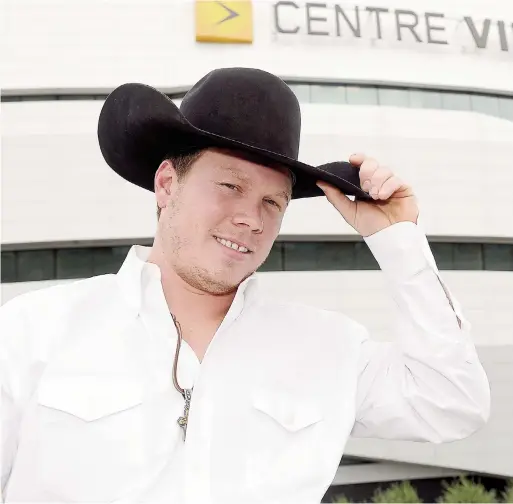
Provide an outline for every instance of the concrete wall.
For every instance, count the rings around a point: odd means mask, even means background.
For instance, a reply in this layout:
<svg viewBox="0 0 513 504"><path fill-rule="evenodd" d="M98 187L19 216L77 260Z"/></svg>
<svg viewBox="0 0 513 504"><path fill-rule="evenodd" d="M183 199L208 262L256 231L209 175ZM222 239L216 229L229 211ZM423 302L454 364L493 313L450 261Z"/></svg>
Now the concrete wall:
<svg viewBox="0 0 513 504"><path fill-rule="evenodd" d="M300 156L304 161L319 164L332 160L347 159L353 152L364 151L389 165L413 186L420 200L423 224L428 234L449 237L513 238L513 200L511 196L513 185L513 121L468 111L435 110L343 105L303 104L303 129ZM131 238L152 236L155 225L155 206L153 194L130 185L112 172L101 156L96 135L98 116L102 103L98 101L6 102L2 107L3 136L2 143L2 243L48 242ZM323 197L293 202L283 223L282 235L346 235L355 233Z"/></svg>
<svg viewBox="0 0 513 504"><path fill-rule="evenodd" d="M125 82L145 82L156 87L177 88L190 85L212 68L224 66L257 66L285 77L364 81L375 80L512 91L511 56L513 49L513 34L510 27L513 16L512 4L503 0L415 0L375 0L367 2L326 2L326 8L312 9L310 17L326 18L326 22L313 22L311 31L328 31L328 35L307 35L305 0L296 0L297 9L281 9L280 19L286 28L301 28L296 35L277 34L273 15L277 0L253 0L254 40L252 45L227 45L195 43L194 2L190 0L147 0L141 1L67 0L5 0L2 46L8 47L3 56L3 86L5 90L18 89L74 90L111 88ZM347 9L347 16L354 22L354 7L359 6L361 20L361 38L354 38L345 24L340 37L334 34L333 3ZM402 32L402 40L398 42L396 12L399 8L412 10L417 15L419 43L409 31ZM470 17L479 36L487 19L491 26L484 47L478 50L464 17ZM443 31L434 31L432 38L447 42L443 44L427 44L425 12L443 14L443 18L434 19L431 25L442 27ZM381 16L381 39L378 35L375 14L366 11L366 7L382 7L390 10ZM508 51L500 50L499 20L504 23Z"/></svg>
<svg viewBox="0 0 513 504"><path fill-rule="evenodd" d="M367 13L362 19L362 37L354 40L346 29L342 37L333 36L332 4L315 12L326 20L315 25L330 34L319 36L306 34L304 1L280 20L290 26L299 26L299 34L287 36L276 32L273 15L275 0L254 0L254 41L252 45L197 44L194 39L194 2L178 0L112 1L86 0L8 0L4 2L1 40L3 48L2 89L3 95L105 93L124 82L143 82L168 91L186 89L206 72L218 66L258 66L290 80L314 82L398 84L513 94L513 31L513 4L502 0L406 1L377 0L358 7L387 7L389 11L382 19L383 38L375 36L375 18ZM365 151L388 164L413 185L420 199L424 228L429 235L455 240L513 241L513 122L475 112L304 103L301 160L314 163L346 158L354 151ZM150 237L156 224L153 195L130 186L112 173L101 158L95 130L102 101L38 101L2 103L1 244L15 247L35 242L48 244ZM371 440L350 440L348 454L513 476L513 414L510 389L513 384L513 272L446 271L443 276L460 301L474 327L474 337L492 384L492 416L489 425L470 439L441 446ZM274 295L344 311L368 326L376 339L393 339L394 313L379 272L372 271L262 273L263 287ZM353 232L323 198L294 202L283 224L282 236L325 237L350 236ZM405 31L403 41L396 40L396 10L412 9L419 18L420 43ZM431 33L448 44L426 44L425 12L445 14L434 22L445 30ZM2 284L2 302L25 290L47 286L43 284ZM478 49L464 17L471 18L479 35L489 19L489 38ZM353 15L351 6L339 1ZM500 26L507 28L501 40Z"/></svg>

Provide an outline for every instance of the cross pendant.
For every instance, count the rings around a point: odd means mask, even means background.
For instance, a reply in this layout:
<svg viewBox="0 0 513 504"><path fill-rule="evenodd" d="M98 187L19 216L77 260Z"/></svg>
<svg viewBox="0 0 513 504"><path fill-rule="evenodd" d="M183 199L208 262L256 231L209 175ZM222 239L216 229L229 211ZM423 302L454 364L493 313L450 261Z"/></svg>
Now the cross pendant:
<svg viewBox="0 0 513 504"><path fill-rule="evenodd" d="M179 417L177 421L178 425L182 428L183 432L183 440L185 441L190 405L192 392L192 389L185 389L184 392L185 405L184 406L184 416Z"/></svg>

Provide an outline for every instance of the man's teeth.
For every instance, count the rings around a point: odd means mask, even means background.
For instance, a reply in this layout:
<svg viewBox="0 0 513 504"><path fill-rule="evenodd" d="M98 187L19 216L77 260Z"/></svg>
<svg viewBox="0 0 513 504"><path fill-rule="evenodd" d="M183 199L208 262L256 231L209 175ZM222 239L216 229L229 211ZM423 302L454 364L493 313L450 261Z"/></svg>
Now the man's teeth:
<svg viewBox="0 0 513 504"><path fill-rule="evenodd" d="M238 246L236 243L232 243L231 241L219 238L216 237L216 240L223 245L229 248L231 248L238 251L243 253L247 253L248 249L247 248L242 246Z"/></svg>

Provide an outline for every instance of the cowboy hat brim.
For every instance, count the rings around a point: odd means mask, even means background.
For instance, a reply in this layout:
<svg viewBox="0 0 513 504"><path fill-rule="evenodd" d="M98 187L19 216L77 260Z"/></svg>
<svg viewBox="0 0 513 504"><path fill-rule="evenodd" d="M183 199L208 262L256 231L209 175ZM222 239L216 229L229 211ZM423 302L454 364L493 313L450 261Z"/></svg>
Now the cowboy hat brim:
<svg viewBox="0 0 513 504"><path fill-rule="evenodd" d="M280 164L289 168L294 174L296 179L292 195L293 199L321 196L323 192L315 185L319 179L335 186L344 193L360 200L373 200L368 194L360 188L359 169L347 162L334 162L317 166L313 166L274 152L256 146L200 129L189 122L171 99L151 86L135 83L129 83L117 87L107 98L100 113L98 125L98 139L101 152L108 165L119 175L128 181L144 189L154 191L154 179L156 170L166 155L184 153L193 148L221 147L245 152L256 157L261 163Z"/></svg>

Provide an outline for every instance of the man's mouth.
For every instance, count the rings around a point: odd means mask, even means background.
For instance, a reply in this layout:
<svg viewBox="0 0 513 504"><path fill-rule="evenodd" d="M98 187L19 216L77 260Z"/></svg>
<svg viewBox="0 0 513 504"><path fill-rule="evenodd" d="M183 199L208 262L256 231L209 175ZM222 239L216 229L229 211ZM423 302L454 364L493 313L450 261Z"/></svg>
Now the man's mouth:
<svg viewBox="0 0 513 504"><path fill-rule="evenodd" d="M247 254L253 252L250 250L245 246L236 242L215 236L214 237L218 243L219 243L226 247L239 252L242 253Z"/></svg>

